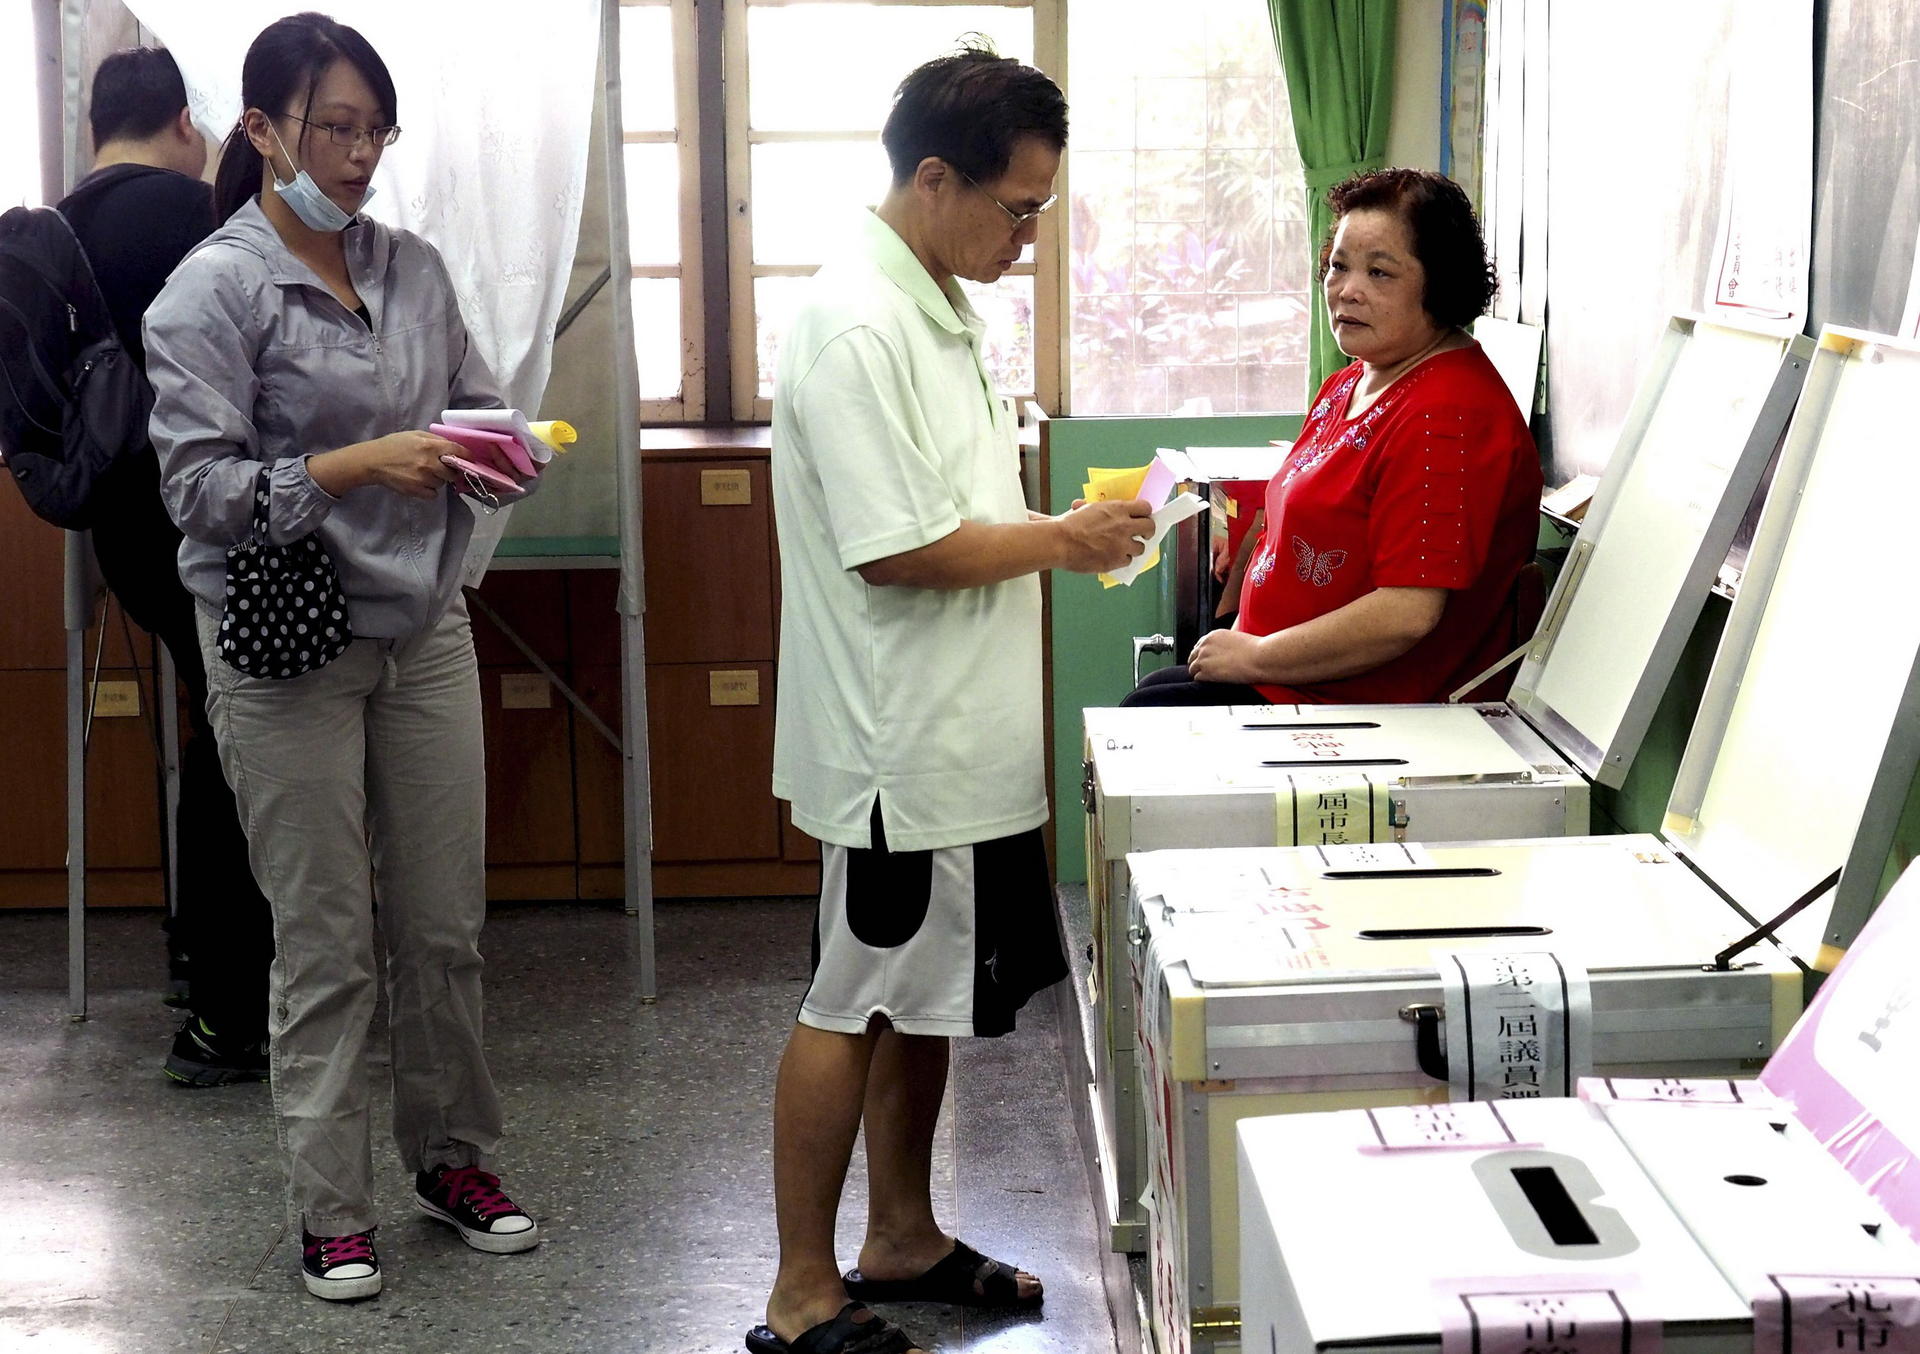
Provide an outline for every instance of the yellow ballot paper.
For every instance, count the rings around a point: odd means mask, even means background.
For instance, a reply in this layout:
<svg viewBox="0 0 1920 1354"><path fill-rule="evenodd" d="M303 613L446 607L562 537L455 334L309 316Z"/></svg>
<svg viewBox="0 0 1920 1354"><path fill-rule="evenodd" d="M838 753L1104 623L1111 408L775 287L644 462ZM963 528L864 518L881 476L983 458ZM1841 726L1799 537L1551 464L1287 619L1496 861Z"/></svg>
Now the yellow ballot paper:
<svg viewBox="0 0 1920 1354"><path fill-rule="evenodd" d="M1169 529L1207 506L1192 494L1171 495L1177 486L1177 475L1165 452L1146 466L1135 469L1088 468L1089 480L1083 487L1087 502L1118 501L1144 497L1153 508L1153 532L1142 554L1122 569L1098 575L1104 589L1131 584L1138 576L1154 567L1160 558L1159 544Z"/></svg>
<svg viewBox="0 0 1920 1354"><path fill-rule="evenodd" d="M527 427L531 433L557 451L564 451L567 445L577 441L577 431L564 420L529 421Z"/></svg>
<svg viewBox="0 0 1920 1354"><path fill-rule="evenodd" d="M1138 497L1150 466L1144 466L1134 469L1113 469L1088 467L1089 480L1083 485L1083 499L1088 502L1125 501Z"/></svg>

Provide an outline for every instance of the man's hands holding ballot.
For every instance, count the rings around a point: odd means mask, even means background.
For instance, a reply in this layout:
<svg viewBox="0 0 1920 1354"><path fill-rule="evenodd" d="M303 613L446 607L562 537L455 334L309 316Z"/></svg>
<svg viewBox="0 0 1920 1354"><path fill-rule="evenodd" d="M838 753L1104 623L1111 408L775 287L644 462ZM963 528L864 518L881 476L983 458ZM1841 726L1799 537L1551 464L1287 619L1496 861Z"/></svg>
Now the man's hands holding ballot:
<svg viewBox="0 0 1920 1354"><path fill-rule="evenodd" d="M1142 553L1154 529L1151 504L1142 498L1119 501L1088 502L1076 499L1071 510L1052 519L1060 532L1062 549L1061 567L1076 573L1097 574L1120 568Z"/></svg>

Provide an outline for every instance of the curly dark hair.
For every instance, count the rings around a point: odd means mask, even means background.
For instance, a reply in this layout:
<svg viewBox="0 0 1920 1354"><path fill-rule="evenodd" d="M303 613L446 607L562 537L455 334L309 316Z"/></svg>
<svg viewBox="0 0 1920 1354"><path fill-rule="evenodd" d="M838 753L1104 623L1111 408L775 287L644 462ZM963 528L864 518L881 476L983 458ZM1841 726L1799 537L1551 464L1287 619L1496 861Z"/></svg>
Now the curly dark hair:
<svg viewBox="0 0 1920 1354"><path fill-rule="evenodd" d="M1498 289L1497 275L1489 260L1480 227L1469 199L1457 183L1435 171L1405 168L1386 168L1355 175L1330 188L1327 199L1335 220L1319 254L1318 278L1324 282L1335 232L1342 217L1357 209L1391 210L1409 224L1415 254L1424 269L1423 307L1438 325L1461 328L1487 312Z"/></svg>

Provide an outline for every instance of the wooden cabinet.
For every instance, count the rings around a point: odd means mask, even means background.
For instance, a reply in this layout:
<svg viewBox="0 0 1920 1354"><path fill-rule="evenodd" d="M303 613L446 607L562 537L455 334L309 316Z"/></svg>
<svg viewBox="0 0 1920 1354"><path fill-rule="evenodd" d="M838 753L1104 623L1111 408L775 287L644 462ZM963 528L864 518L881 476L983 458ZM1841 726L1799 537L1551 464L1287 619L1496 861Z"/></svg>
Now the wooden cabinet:
<svg viewBox="0 0 1920 1354"><path fill-rule="evenodd" d="M656 890L660 896L807 895L818 888L818 845L795 828L771 789L778 622L778 570L765 427L730 430L648 430L643 441L643 521L647 603L645 622Z"/></svg>
<svg viewBox="0 0 1920 1354"><path fill-rule="evenodd" d="M6 831L0 834L0 907L60 907L66 903L66 685L62 595L64 533L34 517L12 485L0 485L0 579L4 579L7 600L0 607L0 711L0 784L6 791ZM160 861L161 825L152 702L153 645L143 632L124 624L116 607L108 613L98 680L123 694L131 684L138 694L125 715L95 717L87 766L89 903L99 905L160 905L163 901ZM89 672L102 631L89 635Z"/></svg>
<svg viewBox="0 0 1920 1354"><path fill-rule="evenodd" d="M779 585L765 427L730 430L648 430L642 451L646 645L656 893L661 896L805 895L818 890L818 845L796 829L770 791ZM620 637L616 571L494 568L472 607L487 752L487 884L490 898L618 898L622 892L624 819L620 755L489 616L493 612L616 733L620 727ZM10 592L0 619L0 765L7 767L8 831L0 836L0 906L63 906L65 899L65 654L62 624L62 534L32 517L15 491L0 485L0 567ZM157 906L162 903L161 832L153 735L144 717L97 718L89 761L89 901ZM138 682L141 713L149 714L152 643L138 630L129 645L116 609L105 627L102 681Z"/></svg>

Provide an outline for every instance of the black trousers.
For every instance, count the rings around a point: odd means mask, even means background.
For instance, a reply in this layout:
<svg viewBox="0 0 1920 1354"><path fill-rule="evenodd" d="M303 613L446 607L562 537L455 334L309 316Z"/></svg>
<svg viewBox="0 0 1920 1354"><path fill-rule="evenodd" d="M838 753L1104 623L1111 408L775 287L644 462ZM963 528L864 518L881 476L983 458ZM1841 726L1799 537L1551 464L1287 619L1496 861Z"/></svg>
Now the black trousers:
<svg viewBox="0 0 1920 1354"><path fill-rule="evenodd" d="M1147 674L1133 691L1119 703L1122 707L1240 705L1267 703L1267 698L1253 687L1193 679L1187 666L1176 665Z"/></svg>
<svg viewBox="0 0 1920 1354"><path fill-rule="evenodd" d="M208 684L195 630L194 600L179 579L176 554L183 536L168 517L159 497L157 468L151 450L127 463L97 491L98 514L92 532L93 548L106 584L129 618L165 645L187 690L187 733L181 753L175 946L187 956L192 1010L222 1035L250 1042L265 1037L269 972L274 953L271 913L253 875L233 796L221 769L207 712Z"/></svg>

